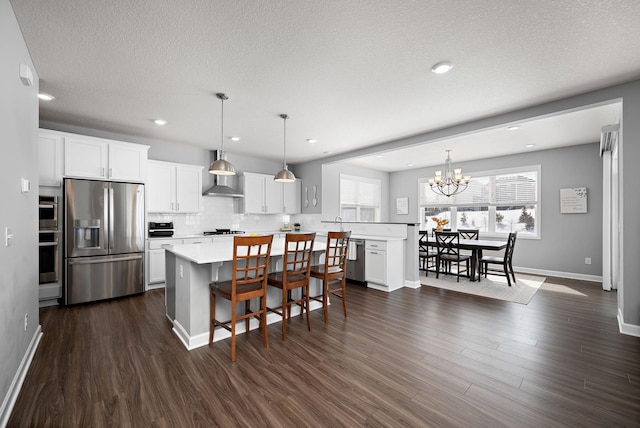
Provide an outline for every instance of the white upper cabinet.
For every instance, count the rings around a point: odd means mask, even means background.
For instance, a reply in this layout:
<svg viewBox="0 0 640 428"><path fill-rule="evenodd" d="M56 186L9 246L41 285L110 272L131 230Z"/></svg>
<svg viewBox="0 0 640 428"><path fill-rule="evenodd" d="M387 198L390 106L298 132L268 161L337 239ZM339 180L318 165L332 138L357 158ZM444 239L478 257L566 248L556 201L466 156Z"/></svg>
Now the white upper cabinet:
<svg viewBox="0 0 640 428"><path fill-rule="evenodd" d="M148 147L135 144L123 144L109 143L109 163L108 178L111 180L117 180L138 182L144 182L146 177L147 157Z"/></svg>
<svg viewBox="0 0 640 428"><path fill-rule="evenodd" d="M170 163L149 160L147 167L146 195L147 205L147 212L153 212L164 213L175 212L175 165Z"/></svg>
<svg viewBox="0 0 640 428"><path fill-rule="evenodd" d="M179 165L176 168L176 199L178 212L197 212L202 211L202 173L203 167L199 167Z"/></svg>
<svg viewBox="0 0 640 428"><path fill-rule="evenodd" d="M61 186L63 171L63 136L57 133L41 130L39 133L39 186Z"/></svg>
<svg viewBox="0 0 640 428"><path fill-rule="evenodd" d="M242 178L244 193L244 213L273 214L282 213L293 214L300 213L300 203L301 183L298 181L291 183L283 183L275 182L272 175L244 172Z"/></svg>
<svg viewBox="0 0 640 428"><path fill-rule="evenodd" d="M65 176L98 179L107 180L108 156L108 145L101 141L72 137L67 137L65 140Z"/></svg>
<svg viewBox="0 0 640 428"><path fill-rule="evenodd" d="M301 212L301 181L297 180L292 183L279 183L282 185L283 201L283 212L287 214L297 214Z"/></svg>
<svg viewBox="0 0 640 428"><path fill-rule="evenodd" d="M146 169L148 146L81 136L67 135L65 139L65 176L103 180L109 180L139 182L144 182L146 177Z"/></svg>
<svg viewBox="0 0 640 428"><path fill-rule="evenodd" d="M272 175L244 172L242 178L244 193L244 213L273 214L282 212L282 188L279 183L274 181Z"/></svg>
<svg viewBox="0 0 640 428"><path fill-rule="evenodd" d="M147 212L152 213L185 213L202 211L202 166L196 166L149 160L146 191L147 197Z"/></svg>

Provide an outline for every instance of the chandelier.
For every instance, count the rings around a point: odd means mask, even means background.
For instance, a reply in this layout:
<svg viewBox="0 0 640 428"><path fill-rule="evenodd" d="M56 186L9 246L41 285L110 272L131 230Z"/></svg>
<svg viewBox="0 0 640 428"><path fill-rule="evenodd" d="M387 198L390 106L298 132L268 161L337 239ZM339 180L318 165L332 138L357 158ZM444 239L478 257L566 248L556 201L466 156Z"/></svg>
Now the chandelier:
<svg viewBox="0 0 640 428"><path fill-rule="evenodd" d="M428 179L428 183L432 191L437 194L449 197L457 194L463 191L467 188L471 178L470 176L462 176L462 171L460 168L452 169L450 154L451 150L446 150L447 156L445 161L444 174L440 171L435 171L435 177Z"/></svg>

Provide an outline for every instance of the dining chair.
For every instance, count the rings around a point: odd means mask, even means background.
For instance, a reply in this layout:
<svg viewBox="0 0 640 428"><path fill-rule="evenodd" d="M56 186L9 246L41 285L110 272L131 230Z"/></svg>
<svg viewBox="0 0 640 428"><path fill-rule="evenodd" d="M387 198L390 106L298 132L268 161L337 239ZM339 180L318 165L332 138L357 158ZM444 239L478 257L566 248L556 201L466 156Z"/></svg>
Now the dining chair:
<svg viewBox="0 0 640 428"><path fill-rule="evenodd" d="M428 231L424 230L425 231L419 231L419 239L418 243L419 247L419 261L420 269L424 271L428 277L429 263L430 259L434 261L437 257L437 251L433 250L433 246L428 241Z"/></svg>
<svg viewBox="0 0 640 428"><path fill-rule="evenodd" d="M347 317L346 300L346 266L349 242L351 231L342 231L338 232L328 232L324 264L312 266L310 273L311 277L318 279L322 281L322 295L312 296L311 299L322 303L324 320L324 324L328 324L328 303L329 295L340 297L342 301L343 312L345 318ZM331 283L338 281L338 285L331 285Z"/></svg>
<svg viewBox="0 0 640 428"><path fill-rule="evenodd" d="M461 239L478 240L479 238L479 230L477 229L458 229L459 234Z"/></svg>
<svg viewBox="0 0 640 428"><path fill-rule="evenodd" d="M439 231L443 232L450 232L453 230L450 228L443 228ZM438 230L436 228L432 228L432 236L436 237L435 236L436 232L438 232Z"/></svg>
<svg viewBox="0 0 640 428"><path fill-rule="evenodd" d="M231 280L210 283L210 331L209 344L213 343L215 327L219 326L231 332L231 362L236 361L236 325L237 321L245 320L245 333L249 334L250 320L253 316L259 320L265 347L269 347L266 318L266 297L267 279L273 235L264 236L234 236L233 254ZM229 300L231 304L230 310L231 314L230 319L225 321L219 321L216 317L216 301L218 297ZM252 311L250 307L250 301L255 298L260 298L259 309ZM245 302L244 314L239 316L237 312L236 303Z"/></svg>
<svg viewBox="0 0 640 428"><path fill-rule="evenodd" d="M477 229L458 229L458 231L460 235L460 239L477 240L479 240L479 230ZM473 256L472 252L467 251L463 249L462 254L468 254ZM482 251L478 249L479 255L478 253L478 258L477 260L482 257Z"/></svg>
<svg viewBox="0 0 640 428"><path fill-rule="evenodd" d="M442 267L446 265L446 271L450 273L452 264L457 263L457 273L456 271L457 282L459 282L460 272L461 274L460 263L465 261L465 269L463 272L469 273L469 265L472 255L462 254L459 247L459 232L436 232L437 255L436 262L436 278L439 278L439 274Z"/></svg>
<svg viewBox="0 0 640 428"><path fill-rule="evenodd" d="M282 271L273 272L268 274L267 285L281 290L281 306L273 308L267 307L267 310L282 316L282 339L286 341L287 331L287 320L291 318L291 305L299 305L301 309L300 315L306 312L307 329L311 331L309 308L309 288L311 260L315 233L305 233L303 234L287 234L285 240L285 250L282 261ZM300 297L296 299L292 297L292 290L301 289Z"/></svg>
<svg viewBox="0 0 640 428"><path fill-rule="evenodd" d="M506 276L508 285L510 288L512 286L510 277L512 277L514 283L516 283L515 274L512 265L512 261L513 253L517 236L517 232L511 232L508 237L507 245L503 256L483 256L480 260L480 266L484 273L486 279L488 272L502 276ZM488 269L490 264L495 265L501 265L501 269L497 268Z"/></svg>

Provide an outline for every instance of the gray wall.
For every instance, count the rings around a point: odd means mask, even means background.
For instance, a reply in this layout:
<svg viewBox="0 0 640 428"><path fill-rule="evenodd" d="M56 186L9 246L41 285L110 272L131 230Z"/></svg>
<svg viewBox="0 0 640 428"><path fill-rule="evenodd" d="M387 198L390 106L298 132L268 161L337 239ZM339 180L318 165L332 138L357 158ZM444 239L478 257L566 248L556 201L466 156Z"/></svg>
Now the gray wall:
<svg viewBox="0 0 640 428"><path fill-rule="evenodd" d="M0 247L0 366L0 426L4 426L9 415L9 410L17 396L18 376L25 368L40 332L38 306L38 165L37 138L38 116L38 78L11 6L8 0L0 0L0 120L0 128L2 132L2 155L0 159L0 200L2 204L0 211L0 229L2 237ZM29 65L33 72L33 87L24 87L19 77L19 64ZM13 232L13 244L7 248L4 243L5 227L10 227ZM20 191L22 177L31 181L32 190L24 194ZM28 329L24 329L24 314L28 314Z"/></svg>
<svg viewBox="0 0 640 428"><path fill-rule="evenodd" d="M519 238L514 255L514 264L520 267L582 275L602 276L602 160L599 155L599 144L589 144L474 161L455 163L455 167L459 167L473 176L475 171L484 171L530 165L541 165L541 239ZM408 196L410 211L408 216L397 216L394 211L390 216L390 221L419 221L418 196L417 179L432 176L434 168L430 167L400 172L392 173L390 180L390 201L397 197ZM582 187L588 188L588 212L584 214L560 214L559 199L559 188ZM592 265L584 265L585 257L592 257Z"/></svg>

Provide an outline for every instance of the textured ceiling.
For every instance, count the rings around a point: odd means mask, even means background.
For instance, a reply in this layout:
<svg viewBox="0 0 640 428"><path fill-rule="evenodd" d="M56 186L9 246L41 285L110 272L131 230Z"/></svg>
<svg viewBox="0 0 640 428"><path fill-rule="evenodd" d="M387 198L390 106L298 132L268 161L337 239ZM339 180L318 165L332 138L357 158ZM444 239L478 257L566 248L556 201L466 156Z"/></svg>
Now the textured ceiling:
<svg viewBox="0 0 640 428"><path fill-rule="evenodd" d="M41 102L40 119L119 133L190 144L212 149L220 147L220 102L213 93L224 92L231 98L225 104L225 137L240 136L240 142L226 141L226 151L279 160L282 152L283 126L279 113L287 113L287 159L292 164L344 152L640 78L640 2L604 0L479 1L475 0L446 1L366 0L359 1L275 0L248 1L202 0L181 1L158 0L10 0L41 80L40 89L57 97L53 102ZM431 65L446 59L455 64L452 71L441 76L430 72ZM151 122L158 117L169 122L161 128ZM314 145L305 141L310 137L320 140Z"/></svg>

